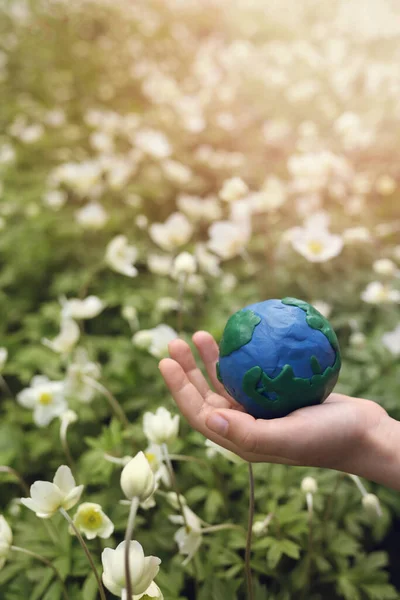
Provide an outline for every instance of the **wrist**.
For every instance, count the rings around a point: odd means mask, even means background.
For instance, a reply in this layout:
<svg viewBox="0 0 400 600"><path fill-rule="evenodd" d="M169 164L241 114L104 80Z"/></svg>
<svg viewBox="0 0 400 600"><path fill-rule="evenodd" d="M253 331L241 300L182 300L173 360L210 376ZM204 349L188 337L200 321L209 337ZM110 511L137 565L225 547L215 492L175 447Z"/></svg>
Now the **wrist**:
<svg viewBox="0 0 400 600"><path fill-rule="evenodd" d="M395 420L385 413L377 424L366 435L361 445L351 472L356 475L360 476L375 482L400 491L400 422Z"/></svg>

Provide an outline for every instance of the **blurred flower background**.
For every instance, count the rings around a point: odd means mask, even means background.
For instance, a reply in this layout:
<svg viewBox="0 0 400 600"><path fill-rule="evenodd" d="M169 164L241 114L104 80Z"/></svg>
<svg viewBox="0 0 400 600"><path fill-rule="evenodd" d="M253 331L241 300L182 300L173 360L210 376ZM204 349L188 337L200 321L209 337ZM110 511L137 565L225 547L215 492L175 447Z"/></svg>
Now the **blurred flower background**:
<svg viewBox="0 0 400 600"><path fill-rule="evenodd" d="M113 595L125 595L119 558L129 510L120 487L121 469L141 450L154 476L155 493L139 505L130 560L152 561L153 568L132 580L134 598L221 600L246 598L243 566L248 500L246 464L208 443L179 419L156 366L171 340L205 328L218 339L230 314L249 303L292 295L309 301L331 320L341 343L344 361L337 391L378 400L394 418L400 419L400 172L398 154L400 118L400 9L397 0L299 0L21 0L2 0L0 8L0 411L0 596L6 600L96 599L99 585L71 528L58 513L42 522L18 500L33 482L37 506L43 505L42 490L53 490L51 516L70 489L86 487L72 524L84 534L99 574L103 549L103 583ZM252 561L255 600L337 600L391 600L399 597L398 562L400 498L392 491L333 472L255 464L256 508ZM48 481L63 463L72 469L66 489ZM20 547L42 557L39 564Z"/></svg>

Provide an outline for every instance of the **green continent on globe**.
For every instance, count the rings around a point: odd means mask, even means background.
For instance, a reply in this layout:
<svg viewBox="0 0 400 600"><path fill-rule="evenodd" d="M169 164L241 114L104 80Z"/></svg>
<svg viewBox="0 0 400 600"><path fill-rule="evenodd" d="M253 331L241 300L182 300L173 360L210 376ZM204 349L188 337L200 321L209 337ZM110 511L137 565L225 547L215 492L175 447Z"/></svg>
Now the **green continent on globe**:
<svg viewBox="0 0 400 600"><path fill-rule="evenodd" d="M306 322L311 328L321 331L328 340L335 351L335 361L333 365L326 368L323 373L317 357L311 356L310 361L313 374L312 379L307 378L295 377L292 367L287 364L275 378L269 377L258 365L252 368L243 376L243 389L246 394L261 406L265 407L282 416L296 409L308 405L320 404L332 391L337 381L341 365L340 349L336 335L327 319L308 303L294 298L283 298L282 303L288 305L295 306L306 312Z"/></svg>
<svg viewBox="0 0 400 600"><path fill-rule="evenodd" d="M231 354L251 341L256 326L261 322L261 318L252 311L250 310L240 310L230 317L227 323L220 345L220 356L223 357Z"/></svg>
<svg viewBox="0 0 400 600"><path fill-rule="evenodd" d="M332 366L325 369L324 373L315 374L311 379L295 377L291 365L285 365L279 374L274 378L270 378L260 367L256 366L249 370L243 377L243 389L245 393L262 407L267 407L278 416L283 416L296 409L321 403L332 391L336 384L339 374L341 363L339 351L337 352L335 362ZM319 367L318 360L312 356L312 366L314 373Z"/></svg>
<svg viewBox="0 0 400 600"><path fill-rule="evenodd" d="M324 334L332 346L339 355L339 346L337 338L328 320L311 305L304 301L291 297L282 298L282 303L288 305L295 306L306 312L306 321L309 326L314 329L319 330ZM339 361L339 370L341 365Z"/></svg>

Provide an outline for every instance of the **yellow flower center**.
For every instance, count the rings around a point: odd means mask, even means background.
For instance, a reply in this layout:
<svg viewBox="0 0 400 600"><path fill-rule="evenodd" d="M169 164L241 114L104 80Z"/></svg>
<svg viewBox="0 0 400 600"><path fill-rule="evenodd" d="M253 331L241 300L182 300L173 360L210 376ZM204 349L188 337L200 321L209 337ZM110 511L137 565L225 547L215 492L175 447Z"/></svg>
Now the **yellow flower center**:
<svg viewBox="0 0 400 600"><path fill-rule="evenodd" d="M146 457L150 465L151 465L156 462L156 458L155 454L148 452L146 454L145 452L145 457Z"/></svg>
<svg viewBox="0 0 400 600"><path fill-rule="evenodd" d="M48 405L52 403L53 399L53 397L51 393L47 392L42 392L39 397L39 403L43 405Z"/></svg>
<svg viewBox="0 0 400 600"><path fill-rule="evenodd" d="M386 287L382 287L382 289L380 289L377 295L377 298L378 302L385 302L389 297L389 291Z"/></svg>
<svg viewBox="0 0 400 600"><path fill-rule="evenodd" d="M324 247L322 243L318 241L314 240L313 240L308 243L308 248L311 253L315 255L318 255L322 253Z"/></svg>
<svg viewBox="0 0 400 600"><path fill-rule="evenodd" d="M88 508L81 511L80 515L80 521L83 527L94 530L99 528L102 524L102 516L100 511L96 508Z"/></svg>

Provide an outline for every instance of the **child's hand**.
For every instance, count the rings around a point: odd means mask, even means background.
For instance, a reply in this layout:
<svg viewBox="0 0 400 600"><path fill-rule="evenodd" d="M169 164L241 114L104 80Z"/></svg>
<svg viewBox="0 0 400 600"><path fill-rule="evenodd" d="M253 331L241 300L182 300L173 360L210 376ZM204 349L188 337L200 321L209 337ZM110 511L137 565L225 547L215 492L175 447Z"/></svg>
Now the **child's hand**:
<svg viewBox="0 0 400 600"><path fill-rule="evenodd" d="M169 347L171 358L160 361L160 370L180 410L191 425L205 436L251 462L263 462L324 467L348 472L368 477L377 481L385 481L384 472L391 458L389 438L397 438L400 432L393 433L393 424L399 424L389 418L385 410L374 402L333 393L322 405L299 409L285 417L270 420L256 419L247 413L230 397L216 378L216 364L219 354L217 344L211 335L205 332L196 332L193 339L215 390L212 390L197 365L189 346L182 340L174 340ZM386 464L380 464L378 460L384 460ZM392 481L386 484L396 487Z"/></svg>

